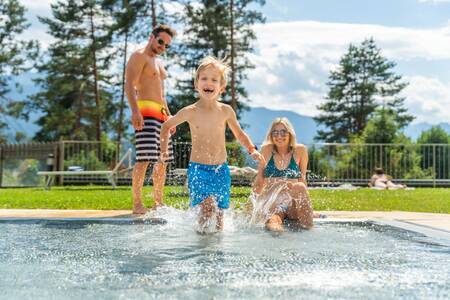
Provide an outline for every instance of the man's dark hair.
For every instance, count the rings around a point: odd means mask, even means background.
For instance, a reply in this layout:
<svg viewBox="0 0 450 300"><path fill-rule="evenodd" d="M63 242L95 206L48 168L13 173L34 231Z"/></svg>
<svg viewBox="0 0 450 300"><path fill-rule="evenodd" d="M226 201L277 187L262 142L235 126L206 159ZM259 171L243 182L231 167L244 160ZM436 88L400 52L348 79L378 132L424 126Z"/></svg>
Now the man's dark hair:
<svg viewBox="0 0 450 300"><path fill-rule="evenodd" d="M155 26L152 31L152 33L156 38L161 32L165 32L166 33L172 38L176 35L176 31L169 26L168 25L160 24L156 26Z"/></svg>
<svg viewBox="0 0 450 300"><path fill-rule="evenodd" d="M383 175L384 174L384 170L381 168L375 168L374 170L375 174L379 175Z"/></svg>

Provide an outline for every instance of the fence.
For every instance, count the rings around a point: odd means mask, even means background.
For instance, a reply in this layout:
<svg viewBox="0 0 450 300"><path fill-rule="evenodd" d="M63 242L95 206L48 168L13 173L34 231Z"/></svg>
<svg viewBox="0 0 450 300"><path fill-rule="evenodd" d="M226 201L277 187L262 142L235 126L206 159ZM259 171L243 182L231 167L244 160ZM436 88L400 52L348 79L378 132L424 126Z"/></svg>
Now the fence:
<svg viewBox="0 0 450 300"><path fill-rule="evenodd" d="M366 185L370 178L375 167L381 167L397 181L412 185L433 186L450 186L450 144L313 144L308 146L309 152L308 176L310 184L334 184L347 183ZM70 169L95 170L111 170L131 145L121 145L111 142L73 141L58 141L60 142L0 145L0 186L35 186L41 183L36 174L38 170L50 170L61 171ZM175 160L170 166L167 180L171 183L172 169L187 169L192 144L183 142L175 142L174 146ZM255 167L247 155L245 151L233 144L227 144L230 164ZM101 178L78 178L74 176L61 176L57 179L59 184L103 183ZM130 184L130 176L119 179L119 184ZM53 162L49 164L48 157L53 157Z"/></svg>
<svg viewBox="0 0 450 300"><path fill-rule="evenodd" d="M367 183L371 177L375 167L380 167L396 181L413 185L434 186L450 186L450 144L343 144L329 143L327 144L315 144L309 146L309 168L312 174L317 175L311 179L318 182L330 181L347 182L355 184Z"/></svg>

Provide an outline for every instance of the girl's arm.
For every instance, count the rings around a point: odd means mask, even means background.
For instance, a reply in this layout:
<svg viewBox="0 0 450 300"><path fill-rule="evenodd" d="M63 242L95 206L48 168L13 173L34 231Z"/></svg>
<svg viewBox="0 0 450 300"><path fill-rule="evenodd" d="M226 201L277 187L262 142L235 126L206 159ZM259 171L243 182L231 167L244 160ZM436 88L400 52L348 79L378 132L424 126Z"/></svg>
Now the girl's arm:
<svg viewBox="0 0 450 300"><path fill-rule="evenodd" d="M306 174L307 176L308 157L308 151L306 146L304 145L297 145L296 150L298 151L299 155L299 165L301 173L301 177L299 180L299 181L305 183L303 184L307 185Z"/></svg>

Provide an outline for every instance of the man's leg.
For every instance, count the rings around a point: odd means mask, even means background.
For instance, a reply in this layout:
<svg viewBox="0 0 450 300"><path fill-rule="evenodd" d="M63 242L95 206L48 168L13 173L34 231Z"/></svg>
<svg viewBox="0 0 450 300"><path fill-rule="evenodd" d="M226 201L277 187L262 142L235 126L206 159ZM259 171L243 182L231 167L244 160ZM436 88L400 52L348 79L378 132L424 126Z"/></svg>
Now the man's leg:
<svg viewBox="0 0 450 300"><path fill-rule="evenodd" d="M166 176L166 168L167 164L159 162L154 165L154 167L152 172L153 186L153 195L154 203L153 208L156 208L163 205L163 192Z"/></svg>
<svg viewBox="0 0 450 300"><path fill-rule="evenodd" d="M133 214L145 214L147 210L143 205L142 196L142 190L146 172L149 162L136 162L133 172L132 181L133 204Z"/></svg>

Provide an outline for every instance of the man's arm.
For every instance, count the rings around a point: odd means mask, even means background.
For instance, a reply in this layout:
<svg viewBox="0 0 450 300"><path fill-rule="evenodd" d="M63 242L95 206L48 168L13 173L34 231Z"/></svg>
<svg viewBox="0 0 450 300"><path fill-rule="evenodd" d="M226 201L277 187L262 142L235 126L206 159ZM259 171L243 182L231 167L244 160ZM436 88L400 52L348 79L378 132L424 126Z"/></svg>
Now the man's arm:
<svg viewBox="0 0 450 300"><path fill-rule="evenodd" d="M159 61L160 66L161 82L162 100L163 98L165 108L167 113L170 117L171 114L168 105L165 95L165 80L167 77L167 73L162 62Z"/></svg>
<svg viewBox="0 0 450 300"><path fill-rule="evenodd" d="M189 108L184 108L179 111L179 112L162 124L160 134L160 140L161 158L164 162L168 157L168 149L169 131L176 126L189 120L191 113L191 109Z"/></svg>
<svg viewBox="0 0 450 300"><path fill-rule="evenodd" d="M125 90L130 107L132 115L132 123L133 127L137 130L142 130L143 124L143 118L139 110L136 97L136 88L135 88L137 84L145 63L140 53L133 53L128 62L126 67L125 86Z"/></svg>

